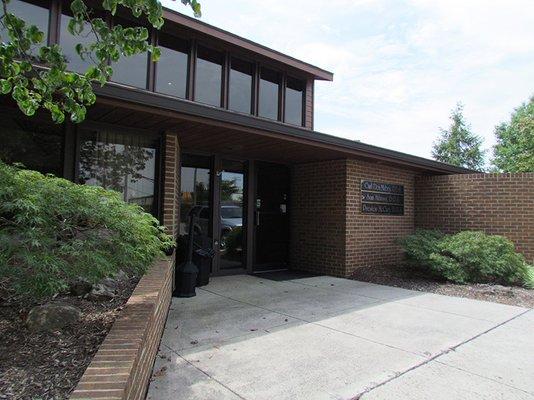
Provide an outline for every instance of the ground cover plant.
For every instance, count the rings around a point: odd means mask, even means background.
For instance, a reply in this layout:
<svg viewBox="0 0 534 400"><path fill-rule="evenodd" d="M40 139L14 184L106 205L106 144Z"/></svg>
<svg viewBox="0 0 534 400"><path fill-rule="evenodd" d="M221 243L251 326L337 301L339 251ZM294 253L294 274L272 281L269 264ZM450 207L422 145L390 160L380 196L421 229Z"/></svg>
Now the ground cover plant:
<svg viewBox="0 0 534 400"><path fill-rule="evenodd" d="M416 233L405 238L401 242L410 264L435 276L456 283L491 283L507 285L523 286L529 288L534 288L534 267L526 263L525 259L522 254L516 252L513 243L505 237L497 235L490 235L477 231L465 231L449 235L437 231L425 230L418 230Z"/></svg>
<svg viewBox="0 0 534 400"><path fill-rule="evenodd" d="M106 276L111 276L122 270L131 274L142 274L150 265L153 260L174 244L172 238L167 235L154 217L144 212L139 205L125 203L117 192L91 186L75 184L67 180L0 163L0 262L0 280L19 295L36 299L57 293L67 288L70 281L82 277L94 283Z"/></svg>

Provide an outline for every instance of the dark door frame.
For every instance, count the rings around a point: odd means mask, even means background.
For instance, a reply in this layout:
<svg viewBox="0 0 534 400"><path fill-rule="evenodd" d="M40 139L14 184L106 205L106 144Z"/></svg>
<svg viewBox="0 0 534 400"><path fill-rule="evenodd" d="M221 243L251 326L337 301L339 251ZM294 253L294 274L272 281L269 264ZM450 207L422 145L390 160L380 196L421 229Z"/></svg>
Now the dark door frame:
<svg viewBox="0 0 534 400"><path fill-rule="evenodd" d="M257 231L260 213L257 211L258 189L258 173L262 166L282 166L287 168L288 178L288 189L290 192L291 184L291 178L290 167L285 164L257 160L255 163L254 172L254 185L251 197L254 199L251 212L254 223L251 227L251 235L252 247L254 250L252 254L251 267L251 273L255 273L268 272L269 270L261 270L265 265L259 263L257 259L257 254L256 250L258 246L257 241ZM291 198L290 193L288 193L288 198L286 202L286 211L289 217ZM288 244L289 246L290 234L290 224L288 219ZM286 265L283 269L289 268L289 257ZM270 270L278 270L283 268L274 267Z"/></svg>
<svg viewBox="0 0 534 400"><path fill-rule="evenodd" d="M252 273L254 253L254 206L253 201L255 194L254 190L255 186L254 160L236 157L229 157L222 155L214 155L212 164L211 183L212 191L211 195L212 199L212 223L211 228L213 239L212 244L216 254L213 260L211 276L236 275L234 274ZM243 267L223 270L220 269L219 239L220 225L221 221L220 214L220 178L222 171L222 160L229 160L243 162L244 166L244 184L243 190L244 200L243 221L242 226L244 231L243 240L244 255L243 258Z"/></svg>
<svg viewBox="0 0 534 400"><path fill-rule="evenodd" d="M211 221L210 230L212 241L212 245L215 250L216 255L213 259L211 276L220 276L242 274L253 274L256 261L256 233L257 215L256 210L258 167L263 161L221 154L214 155L196 151L187 151L187 149L182 149L183 153L190 154L202 155L211 157L210 186ZM220 269L220 256L218 250L218 244L220 228L220 175L222 172L222 160L226 160L239 161L244 163L244 186L243 191L244 195L243 226L244 231L243 242L244 249L243 268L238 268L223 270ZM264 163L271 164L269 161Z"/></svg>

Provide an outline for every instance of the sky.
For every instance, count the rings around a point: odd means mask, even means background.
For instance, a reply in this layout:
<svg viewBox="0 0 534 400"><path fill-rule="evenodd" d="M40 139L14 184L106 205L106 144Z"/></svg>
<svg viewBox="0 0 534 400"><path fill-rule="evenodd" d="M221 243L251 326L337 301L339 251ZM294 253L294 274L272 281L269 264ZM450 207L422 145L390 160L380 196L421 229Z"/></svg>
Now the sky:
<svg viewBox="0 0 534 400"><path fill-rule="evenodd" d="M399 151L430 158L433 142L438 138L440 129L450 126L449 116L458 101L464 104L464 114L474 133L482 137L488 158L495 143L494 127L509 118L510 113L534 94L534 0L270 0L200 0L204 11L201 20L335 73L334 82L316 82L315 105L315 130ZM186 14L193 15L180 1L163 0L163 4Z"/></svg>

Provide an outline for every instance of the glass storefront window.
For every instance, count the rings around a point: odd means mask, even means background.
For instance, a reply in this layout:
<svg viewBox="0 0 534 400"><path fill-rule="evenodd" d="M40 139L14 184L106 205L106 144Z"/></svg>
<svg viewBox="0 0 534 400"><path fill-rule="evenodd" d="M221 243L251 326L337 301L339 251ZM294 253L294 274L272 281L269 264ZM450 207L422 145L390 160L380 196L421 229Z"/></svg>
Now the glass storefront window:
<svg viewBox="0 0 534 400"><path fill-rule="evenodd" d="M179 235L188 235L189 214L193 208L198 212L198 216L195 227L195 234L202 236L209 236L211 222L210 193L210 169L211 161L209 157L183 154L181 161L181 196L180 219L180 226Z"/></svg>
<svg viewBox="0 0 534 400"><path fill-rule="evenodd" d="M5 114L0 114L0 123L2 127L0 130L0 159L8 164L17 163L23 164L26 168L38 171L42 173L49 173L59 177L63 176L63 157L62 153L64 137L63 126L53 124L46 119L46 116L41 119L37 117L29 118L14 110L13 114L20 114L20 116L13 116Z"/></svg>
<svg viewBox="0 0 534 400"><path fill-rule="evenodd" d="M258 112L261 117L277 120L279 119L279 92L281 77L279 73L266 69L262 68L260 77L259 98Z"/></svg>
<svg viewBox="0 0 534 400"><path fill-rule="evenodd" d="M159 33L158 45L161 51L161 56L156 65L156 80L155 91L161 93L182 98L186 98L188 70L189 56L189 47L188 43L164 33Z"/></svg>
<svg viewBox="0 0 534 400"><path fill-rule="evenodd" d="M28 24L37 26L40 31L44 33L44 37L42 45L46 45L48 37L49 13L49 1L41 1L29 2L17 0L11 0L7 5L8 12L15 14L18 17L24 20ZM0 23L0 36L2 42L10 42L7 32ZM31 54L37 55L39 50L39 46L37 46L31 50Z"/></svg>
<svg viewBox="0 0 534 400"><path fill-rule="evenodd" d="M195 79L195 100L199 102L215 106L221 106L222 76L223 55L215 51L199 46L197 51L197 55Z"/></svg>
<svg viewBox="0 0 534 400"><path fill-rule="evenodd" d="M290 124L302 126L303 124L303 105L305 85L303 81L288 77L287 81L285 99L285 122Z"/></svg>
<svg viewBox="0 0 534 400"><path fill-rule="evenodd" d="M229 101L228 108L231 110L244 113L251 113L252 109L252 85L253 65L250 63L236 59L232 59L231 64L229 86Z"/></svg>
<svg viewBox="0 0 534 400"><path fill-rule="evenodd" d="M78 173L77 182L85 184L96 185L122 193L123 199L128 202L138 204L146 211L155 215L157 211L156 192L157 153L159 141L158 137L149 137L138 135L129 135L101 129L97 130L83 129L80 135L80 140L78 162Z"/></svg>

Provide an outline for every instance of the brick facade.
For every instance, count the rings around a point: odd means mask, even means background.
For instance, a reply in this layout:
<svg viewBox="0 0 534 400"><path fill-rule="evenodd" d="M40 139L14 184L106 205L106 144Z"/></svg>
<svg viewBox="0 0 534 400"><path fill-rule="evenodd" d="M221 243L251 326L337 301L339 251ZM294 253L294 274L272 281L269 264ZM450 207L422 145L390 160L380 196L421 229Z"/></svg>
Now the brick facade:
<svg viewBox="0 0 534 400"><path fill-rule="evenodd" d="M179 228L180 186L180 152L179 141L176 133L166 132L163 139L163 174L161 194L162 196L162 225L166 227L169 233L176 237Z"/></svg>
<svg viewBox="0 0 534 400"><path fill-rule="evenodd" d="M422 177L416 180L416 224L417 228L437 229L450 233L466 230L481 230L491 234L504 235L514 242L518 250L524 254L529 262L534 262L534 173L520 173L516 174L475 174Z"/></svg>
<svg viewBox="0 0 534 400"><path fill-rule="evenodd" d="M343 276L345 272L345 244L346 160L334 160L330 161L298 165L294 166L291 172L290 253L290 264L293 269L304 270L315 273L324 273L337 276Z"/></svg>
<svg viewBox="0 0 534 400"><path fill-rule="evenodd" d="M117 400L140 400L145 398L156 355L158 349L171 299L171 288L173 268L173 263L171 257L154 263L148 273L142 278L82 377L70 398L92 400L102 399Z"/></svg>
<svg viewBox="0 0 534 400"><path fill-rule="evenodd" d="M403 253L401 247L397 244L397 240L414 232L414 189L416 172L402 168L357 160L347 160L347 192L346 263L345 276L349 275L358 267L382 265L389 265L400 264L403 260ZM378 182L404 185L404 215L385 215L363 214L361 210L361 180L370 180Z"/></svg>
<svg viewBox="0 0 534 400"><path fill-rule="evenodd" d="M359 160L335 160L297 165L292 169L291 210L291 227L290 260L292 268L317 273L324 273L337 276L348 276L358 267L401 263L403 254L396 240L414 232L414 189L416 173L410 170ZM405 214L401 216L362 214L361 209L361 183L363 179L403 185L405 190Z"/></svg>

